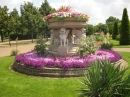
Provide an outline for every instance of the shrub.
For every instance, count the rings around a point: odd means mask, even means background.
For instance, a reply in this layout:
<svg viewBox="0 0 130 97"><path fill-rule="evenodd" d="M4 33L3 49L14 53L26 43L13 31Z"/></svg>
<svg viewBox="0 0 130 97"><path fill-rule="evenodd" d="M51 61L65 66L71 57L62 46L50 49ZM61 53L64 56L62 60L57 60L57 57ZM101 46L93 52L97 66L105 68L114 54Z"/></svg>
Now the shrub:
<svg viewBox="0 0 130 97"><path fill-rule="evenodd" d="M10 56L14 56L18 55L18 52L20 51L16 50L12 50Z"/></svg>
<svg viewBox="0 0 130 97"><path fill-rule="evenodd" d="M101 49L105 49L112 50L113 44L109 43L103 43L100 48Z"/></svg>
<svg viewBox="0 0 130 97"><path fill-rule="evenodd" d="M130 25L129 27L129 17L127 12L127 8L124 8L122 18L121 25L120 38L120 42L119 40L120 45L129 45L130 44L130 40L129 42L130 39L129 34L130 31L129 30Z"/></svg>
<svg viewBox="0 0 130 97"><path fill-rule="evenodd" d="M81 82L84 86L85 87L79 90L81 94L80 96L83 97L129 97L130 93L129 90L130 92L130 76L125 76L124 78L124 74L127 69L120 70L120 66L119 64L116 68L115 65L115 63L113 64L112 65L110 61L96 61L92 63L88 69L88 71L89 72L85 73L85 77Z"/></svg>
<svg viewBox="0 0 130 97"><path fill-rule="evenodd" d="M34 51L36 51L38 55L42 56L41 55L45 56L47 53L46 46L47 48L47 46L43 40L42 37L38 37L37 41L36 39L36 44L34 48Z"/></svg>
<svg viewBox="0 0 130 97"><path fill-rule="evenodd" d="M103 40L103 38L99 35L95 35L95 38L97 42L102 42Z"/></svg>
<svg viewBox="0 0 130 97"><path fill-rule="evenodd" d="M120 34L118 34L116 38L116 40L118 40L119 42L120 38Z"/></svg>
<svg viewBox="0 0 130 97"><path fill-rule="evenodd" d="M96 49L97 51L97 47L94 46L95 40L95 39L94 35L90 35L90 36L85 39L87 40L82 40L80 41L81 47L79 48L77 53L81 56L79 57L82 57L87 54L90 54L95 53Z"/></svg>
<svg viewBox="0 0 130 97"><path fill-rule="evenodd" d="M114 24L112 36L112 39L116 39L118 34L118 23L116 21Z"/></svg>

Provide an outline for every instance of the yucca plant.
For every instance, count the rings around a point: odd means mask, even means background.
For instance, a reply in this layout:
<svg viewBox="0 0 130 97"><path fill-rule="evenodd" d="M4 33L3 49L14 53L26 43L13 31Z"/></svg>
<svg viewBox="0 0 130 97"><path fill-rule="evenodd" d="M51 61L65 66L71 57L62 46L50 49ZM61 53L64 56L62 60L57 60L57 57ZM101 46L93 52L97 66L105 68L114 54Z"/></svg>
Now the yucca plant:
<svg viewBox="0 0 130 97"><path fill-rule="evenodd" d="M71 6L62 6L56 11L59 12L70 12L71 10Z"/></svg>
<svg viewBox="0 0 130 97"><path fill-rule="evenodd" d="M97 61L92 63L88 69L88 71L85 75L85 77L81 82L84 86L84 88L80 89L80 97L129 97L130 95L130 76L125 76L124 78L124 74L126 70L127 69L120 70L120 65L119 65L115 67L115 63L113 64L112 65L110 61L98 61L100 60Z"/></svg>

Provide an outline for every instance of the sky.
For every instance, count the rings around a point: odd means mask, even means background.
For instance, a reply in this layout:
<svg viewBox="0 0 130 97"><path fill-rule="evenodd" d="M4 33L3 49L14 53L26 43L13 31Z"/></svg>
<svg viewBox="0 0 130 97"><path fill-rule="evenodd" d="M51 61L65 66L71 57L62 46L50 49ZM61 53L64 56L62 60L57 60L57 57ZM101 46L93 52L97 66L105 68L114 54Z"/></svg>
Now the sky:
<svg viewBox="0 0 130 97"><path fill-rule="evenodd" d="M129 17L130 20L130 0L47 0L52 7L57 9L61 6L64 5L71 6L73 10L86 14L90 17L88 23L90 24L97 25L99 23L105 23L106 20L111 16L115 17L121 20L122 19L123 9L126 8L127 8L128 13ZM8 11L12 11L14 7L15 8L19 11L20 9L20 5L25 3L24 2L24 1L27 2L33 2L33 5L37 7L40 7L43 1L44 3L44 0L0 0L0 6L2 7L6 5L10 10Z"/></svg>

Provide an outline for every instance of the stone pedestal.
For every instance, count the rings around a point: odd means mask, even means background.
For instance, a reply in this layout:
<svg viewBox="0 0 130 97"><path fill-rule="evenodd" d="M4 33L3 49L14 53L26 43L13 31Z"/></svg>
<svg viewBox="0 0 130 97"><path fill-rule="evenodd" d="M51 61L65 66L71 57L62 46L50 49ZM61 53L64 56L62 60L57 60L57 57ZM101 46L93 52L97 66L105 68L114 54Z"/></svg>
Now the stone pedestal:
<svg viewBox="0 0 130 97"><path fill-rule="evenodd" d="M59 46L58 48L58 52L59 56L67 56L69 47L67 46Z"/></svg>

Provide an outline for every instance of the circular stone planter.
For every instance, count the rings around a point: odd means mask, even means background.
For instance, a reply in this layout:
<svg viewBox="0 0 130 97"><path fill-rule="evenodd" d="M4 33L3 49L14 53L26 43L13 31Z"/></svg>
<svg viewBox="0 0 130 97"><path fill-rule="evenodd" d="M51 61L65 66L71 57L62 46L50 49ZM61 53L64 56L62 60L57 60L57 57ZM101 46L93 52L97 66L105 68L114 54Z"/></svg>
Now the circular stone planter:
<svg viewBox="0 0 130 97"><path fill-rule="evenodd" d="M61 77L59 78L66 77L80 77L85 76L83 75L87 72L87 68L73 68L65 70L61 68L47 68L41 69L43 68L37 68L30 66L24 65L17 62L14 62L13 66L12 64L12 69L17 72L23 73L23 74L36 76L47 77L57 77L55 78ZM118 60L120 61L117 61L115 66L119 65L120 63L121 65L121 69L123 69L127 67L128 65L128 63L122 59Z"/></svg>
<svg viewBox="0 0 130 97"><path fill-rule="evenodd" d="M87 19L83 18L85 19L77 20L77 18L73 17L70 18L65 18L61 21L59 21L56 19L50 19L48 20L48 24L49 28L81 28L86 26L86 23Z"/></svg>
<svg viewBox="0 0 130 97"><path fill-rule="evenodd" d="M41 69L43 68L37 68L30 66L24 65L17 62L14 62L13 66L12 64L12 68L13 70L24 74L37 76L48 77L80 77L85 75L83 74L87 72L87 69L85 68L73 68L65 70L66 69L58 68L47 68Z"/></svg>

